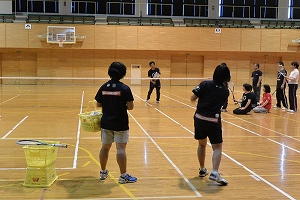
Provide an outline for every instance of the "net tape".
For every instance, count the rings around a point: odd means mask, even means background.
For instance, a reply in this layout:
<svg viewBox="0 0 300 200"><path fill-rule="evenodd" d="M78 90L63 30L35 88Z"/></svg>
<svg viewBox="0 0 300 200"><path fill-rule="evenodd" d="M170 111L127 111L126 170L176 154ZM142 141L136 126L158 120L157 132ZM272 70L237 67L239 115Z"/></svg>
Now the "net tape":
<svg viewBox="0 0 300 200"><path fill-rule="evenodd" d="M24 80L28 79L29 80L110 80L110 78L99 78L81 77L0 77L0 79L9 79ZM204 78L196 77L194 78L124 78L122 79L129 80L135 79L138 80L147 80L151 79L170 80L204 80L213 79L210 77Z"/></svg>

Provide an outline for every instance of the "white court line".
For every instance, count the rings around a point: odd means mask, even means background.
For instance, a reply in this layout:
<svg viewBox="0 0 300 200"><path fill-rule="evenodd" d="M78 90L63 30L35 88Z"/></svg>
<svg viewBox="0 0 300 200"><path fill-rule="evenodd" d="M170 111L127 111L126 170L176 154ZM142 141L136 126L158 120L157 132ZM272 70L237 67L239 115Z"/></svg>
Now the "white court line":
<svg viewBox="0 0 300 200"><path fill-rule="evenodd" d="M78 125L77 134L75 148L74 156L73 165L74 170L77 166L78 154L79 148L79 144L80 132L81 122L79 118L78 121ZM82 110L84 98L84 92L83 90L81 99L80 112L78 113L82 113Z"/></svg>
<svg viewBox="0 0 300 200"><path fill-rule="evenodd" d="M17 97L21 95L22 94L19 94L5 101L0 103L0 105L1 105L7 102L12 100Z"/></svg>
<svg viewBox="0 0 300 200"><path fill-rule="evenodd" d="M136 119L132 116L130 112L128 112L129 114L132 118L138 125L142 130L148 137L156 147L163 155L169 162L173 167L181 176L185 181L191 188L195 193L196 193L197 197L202 197L202 195L200 193L184 175L180 170L166 154L155 141L147 132Z"/></svg>
<svg viewBox="0 0 300 200"><path fill-rule="evenodd" d="M260 176L252 171L248 168L239 162L228 155L226 153L222 152L223 155L234 162L235 163L242 167L251 174L260 180L264 182L268 185L272 187L272 188L276 190L283 195L290 199L294 200L294 198L288 194L283 191ZM186 130L191 133L194 134L193 132L189 130L173 119L167 115L165 114L163 114L163 112L158 110L157 108L154 108L158 111L174 122L179 125ZM191 107L195 109L197 108L189 105L179 101L167 96L163 95L164 96L172 100L187 106L187 107ZM261 136L261 135L256 133L249 130L248 131L259 136ZM236 126L243 129L244 130L248 130L239 126L235 125ZM225 121L225 122L229 123L233 125L232 123ZM273 140L271 140L265 137L267 139L271 141ZM281 145L287 147L283 144L281 144ZM278 144L277 142L273 141L274 142ZM139 97L138 97L138 98L142 99Z"/></svg>
<svg viewBox="0 0 300 200"><path fill-rule="evenodd" d="M10 133L14 131L22 122L28 118L28 116L25 117L17 124L5 135L1 138L4 139L9 135L10 135Z"/></svg>

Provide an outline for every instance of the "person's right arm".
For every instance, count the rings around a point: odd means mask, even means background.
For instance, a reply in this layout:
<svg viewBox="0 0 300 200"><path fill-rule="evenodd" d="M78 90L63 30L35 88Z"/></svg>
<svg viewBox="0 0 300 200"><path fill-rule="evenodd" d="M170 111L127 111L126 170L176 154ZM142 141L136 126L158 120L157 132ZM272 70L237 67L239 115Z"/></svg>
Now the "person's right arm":
<svg viewBox="0 0 300 200"><path fill-rule="evenodd" d="M132 110L134 108L134 104L133 101L129 101L128 103L127 101L127 110Z"/></svg>

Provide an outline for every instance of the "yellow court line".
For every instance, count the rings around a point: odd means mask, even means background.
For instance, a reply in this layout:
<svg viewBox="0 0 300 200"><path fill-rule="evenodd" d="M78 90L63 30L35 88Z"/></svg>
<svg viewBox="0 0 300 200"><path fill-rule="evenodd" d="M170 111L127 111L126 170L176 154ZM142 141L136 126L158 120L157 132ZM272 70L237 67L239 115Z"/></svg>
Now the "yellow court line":
<svg viewBox="0 0 300 200"><path fill-rule="evenodd" d="M116 177L114 177L112 173L109 173L110 176L116 184L118 184L120 187L129 197L134 198L136 197L122 184L118 183L118 181ZM100 167L100 164L97 159L95 159L93 155L87 150L84 148L80 147L78 148L86 152L93 161ZM72 144L71 146L73 146Z"/></svg>

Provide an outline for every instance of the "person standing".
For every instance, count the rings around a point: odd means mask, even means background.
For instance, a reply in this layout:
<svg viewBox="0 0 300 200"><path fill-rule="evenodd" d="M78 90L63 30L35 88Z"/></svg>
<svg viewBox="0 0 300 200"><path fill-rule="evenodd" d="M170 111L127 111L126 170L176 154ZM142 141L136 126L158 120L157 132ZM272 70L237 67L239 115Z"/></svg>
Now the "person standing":
<svg viewBox="0 0 300 200"><path fill-rule="evenodd" d="M191 102L195 102L198 98L197 108L194 115L194 124L195 132L194 137L198 142L197 156L200 167L199 176L204 177L209 174L208 170L205 167L206 148L207 142L207 138L209 138L213 151L212 160L213 167L209 179L215 181L221 185L227 185L228 182L220 176L219 172L219 168L221 160L222 152L222 145L223 141L222 136L221 111L220 110L229 95L229 91L227 87L224 83L230 81L230 72L229 68L225 65L220 65L215 68L213 76L213 80L208 80L202 82L192 90L193 94L191 97Z"/></svg>
<svg viewBox="0 0 300 200"><path fill-rule="evenodd" d="M99 158L101 167L100 176L100 180L104 180L109 176L109 172L106 168L109 152L113 142L115 142L117 151L116 159L119 166L120 172L120 176L118 182L122 184L136 182L137 178L132 176L127 173L127 162L126 147L129 140L129 121L128 117L127 110L132 110L134 106L133 102L134 100L131 90L128 86L119 81L126 75L126 67L123 63L119 62L113 62L108 69L108 74L111 79L107 82L102 85L98 91L95 98L98 107L102 107L101 129L101 133L102 147L99 154Z"/></svg>
<svg viewBox="0 0 300 200"><path fill-rule="evenodd" d="M278 61L278 68L276 89L276 98L277 102L274 108L281 108L281 102L282 104L282 110L286 110L288 107L287 102L287 98L285 93L286 85L286 81L285 77L287 74L287 72L284 67L284 63L280 61L279 63Z"/></svg>
<svg viewBox="0 0 300 200"><path fill-rule="evenodd" d="M291 65L292 71L291 71L289 76L285 76L285 77L288 81L289 93L289 101L290 109L286 111L291 112L295 112L298 110L297 107L297 98L296 94L298 87L299 73L298 66L299 68L299 63L295 61L291 63Z"/></svg>
<svg viewBox="0 0 300 200"><path fill-rule="evenodd" d="M254 63L253 66L254 71L253 71L251 76L252 78L252 85L253 91L256 97L256 101L259 102L260 102L260 96L262 80L262 74L263 74L261 70L259 70L260 65L258 64L260 63Z"/></svg>
<svg viewBox="0 0 300 200"><path fill-rule="evenodd" d="M156 89L156 102L159 103L160 101L160 92L161 86L160 79L156 79L154 78L159 78L161 73L159 68L157 68L154 61L150 61L149 64L150 68L148 72L148 76L150 79L149 91L148 92L147 99L144 101L148 102L152 93L154 88Z"/></svg>
<svg viewBox="0 0 300 200"><path fill-rule="evenodd" d="M262 102L260 102L258 106L252 109L256 113L268 113L270 110L272 106L272 97L270 93L271 91L270 86L266 84L264 84L263 87L263 93L264 91L263 95Z"/></svg>

